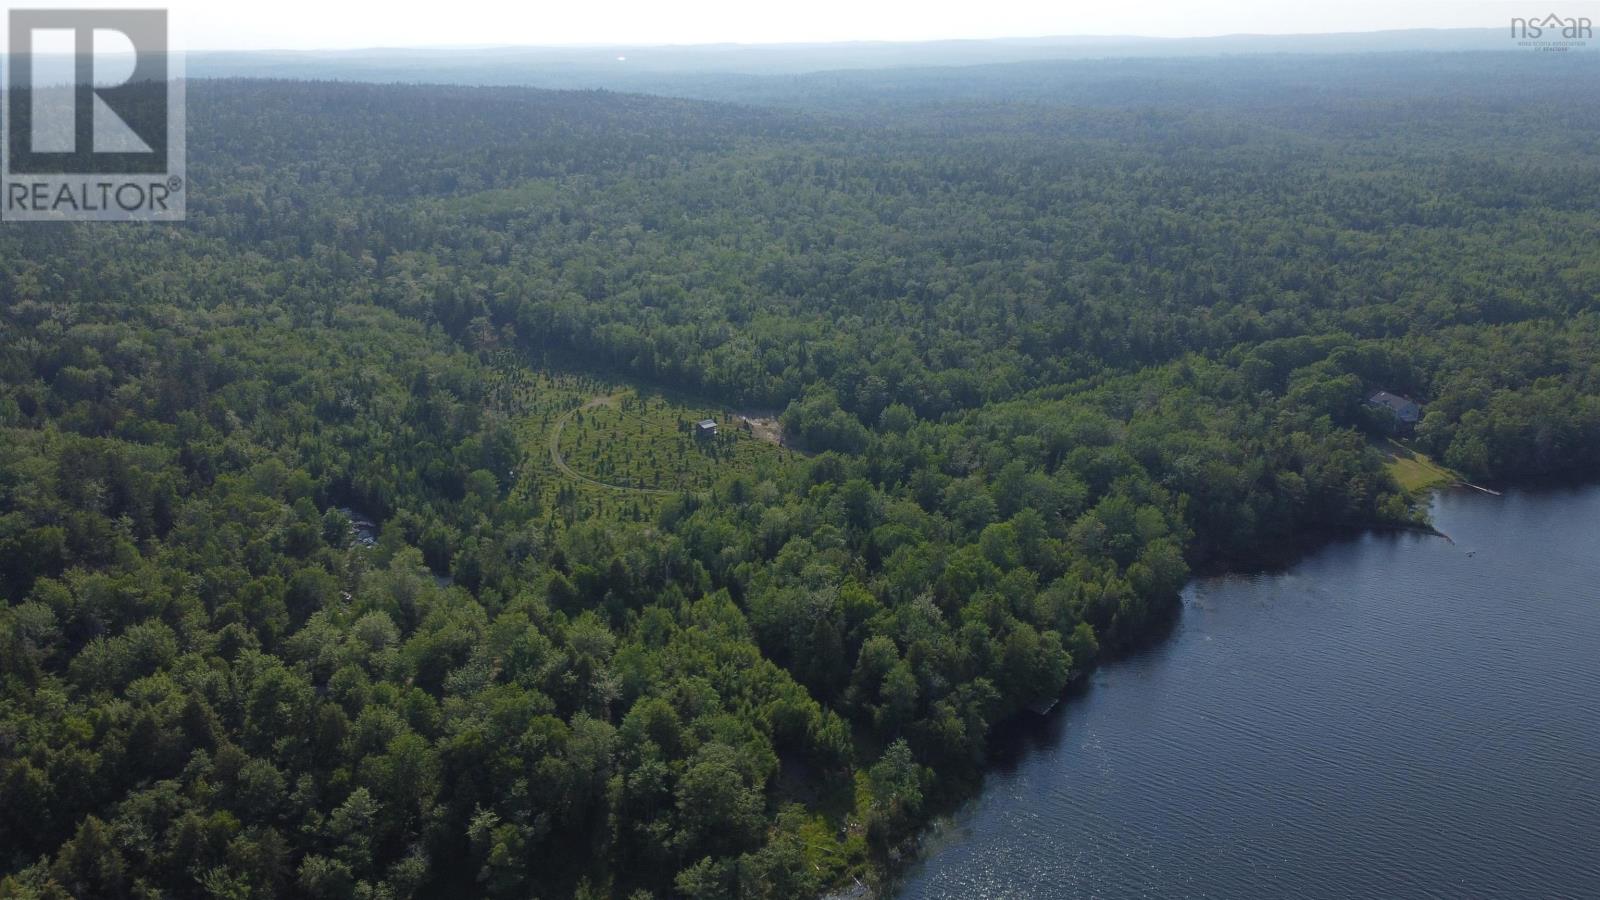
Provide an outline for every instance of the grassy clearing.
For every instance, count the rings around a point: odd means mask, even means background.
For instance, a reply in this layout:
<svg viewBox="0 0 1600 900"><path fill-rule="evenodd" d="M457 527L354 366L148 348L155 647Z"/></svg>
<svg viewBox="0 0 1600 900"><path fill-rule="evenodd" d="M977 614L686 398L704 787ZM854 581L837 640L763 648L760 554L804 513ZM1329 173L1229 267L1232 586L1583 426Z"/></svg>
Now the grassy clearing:
<svg viewBox="0 0 1600 900"><path fill-rule="evenodd" d="M1460 481L1461 477L1456 473L1434 462L1430 457L1391 438L1376 442L1375 447L1385 456L1387 469L1400 486L1409 492L1416 493L1435 487Z"/></svg>
<svg viewBox="0 0 1600 900"><path fill-rule="evenodd" d="M575 411L558 434L558 449L567 466L584 479L621 489L669 492L706 489L727 472L756 473L761 467L783 460L789 452L758 439L737 417L728 412L652 394L624 390ZM719 434L711 438L696 437L693 424L703 419L713 419L719 424Z"/></svg>
<svg viewBox="0 0 1600 900"><path fill-rule="evenodd" d="M794 453L771 443L771 435L757 432L735 414L693 400L652 392L601 378L531 369L509 358L495 367L492 408L515 422L525 456L517 474L517 491L553 522L570 522L600 516L642 520L649 518L661 502L678 492L705 490L730 471L756 475L768 467L783 465ZM692 425L708 417L719 422L719 435L713 439L696 438Z"/></svg>

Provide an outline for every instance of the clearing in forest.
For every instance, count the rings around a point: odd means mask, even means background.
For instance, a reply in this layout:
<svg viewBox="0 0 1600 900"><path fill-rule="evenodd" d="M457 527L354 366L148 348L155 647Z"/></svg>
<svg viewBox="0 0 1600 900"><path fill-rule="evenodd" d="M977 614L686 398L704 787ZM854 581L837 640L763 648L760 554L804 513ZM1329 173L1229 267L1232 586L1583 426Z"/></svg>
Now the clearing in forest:
<svg viewBox="0 0 1600 900"><path fill-rule="evenodd" d="M710 488L717 479L730 472L755 473L760 467L783 459L789 452L757 437L744 419L728 412L625 388L590 400L554 424L549 437L552 464L568 476L587 485L646 494L666 494ZM699 434L695 424L707 419L717 422L715 435Z"/></svg>
<svg viewBox="0 0 1600 900"><path fill-rule="evenodd" d="M1387 470L1403 489L1414 493L1443 485L1455 483L1461 480L1457 474L1436 463L1427 455L1391 438L1375 442L1376 449L1385 457Z"/></svg>
<svg viewBox="0 0 1600 900"><path fill-rule="evenodd" d="M662 500L681 492L707 490L722 476L735 472L756 475L791 458L794 452L778 446L775 421L753 419L697 401L663 394L588 375L527 367L517 356L504 352L491 361L490 407L516 423L524 456L515 474L516 492L533 503L533 508L565 522L606 515L645 520ZM717 423L716 436L698 435L694 424L709 418Z"/></svg>

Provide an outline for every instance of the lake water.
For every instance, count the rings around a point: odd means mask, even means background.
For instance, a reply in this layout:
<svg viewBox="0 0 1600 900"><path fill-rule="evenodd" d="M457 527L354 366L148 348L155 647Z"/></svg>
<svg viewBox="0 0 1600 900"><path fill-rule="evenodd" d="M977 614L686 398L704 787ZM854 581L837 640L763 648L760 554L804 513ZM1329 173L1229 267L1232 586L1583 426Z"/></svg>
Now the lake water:
<svg viewBox="0 0 1600 900"><path fill-rule="evenodd" d="M981 794L931 838L927 858L907 874L900 895L906 898L982 897L1213 898L1600 897L1600 488L1489 495L1462 489L1435 498L1433 521L1456 542L1414 534L1373 534L1328 546L1280 573L1198 579L1188 586L1173 634L1150 649L1100 669L1078 695L1012 736Z"/></svg>

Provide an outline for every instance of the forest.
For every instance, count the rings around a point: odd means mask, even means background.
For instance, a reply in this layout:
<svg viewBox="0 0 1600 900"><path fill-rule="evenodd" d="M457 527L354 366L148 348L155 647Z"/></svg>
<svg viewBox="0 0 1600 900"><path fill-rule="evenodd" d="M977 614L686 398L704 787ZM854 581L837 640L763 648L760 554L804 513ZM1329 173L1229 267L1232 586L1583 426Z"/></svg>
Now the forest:
<svg viewBox="0 0 1600 900"><path fill-rule="evenodd" d="M1420 526L1417 499L1395 482L1374 442L1392 427L1364 401L1382 388L1424 404L1412 445L1465 477L1490 483L1592 478L1600 459L1600 116L1591 103L1600 67L1580 59L1421 53L1294 62L1044 63L739 82L706 99L524 88L214 78L190 83L188 222L0 225L0 898L815 897L856 882L883 886L927 820L978 785L994 726L1052 702L1098 660L1158 635L1192 570L1257 566L1288 545L1353 528ZM777 419L782 447L741 425L746 414ZM689 436L701 416L722 423L714 443Z"/></svg>

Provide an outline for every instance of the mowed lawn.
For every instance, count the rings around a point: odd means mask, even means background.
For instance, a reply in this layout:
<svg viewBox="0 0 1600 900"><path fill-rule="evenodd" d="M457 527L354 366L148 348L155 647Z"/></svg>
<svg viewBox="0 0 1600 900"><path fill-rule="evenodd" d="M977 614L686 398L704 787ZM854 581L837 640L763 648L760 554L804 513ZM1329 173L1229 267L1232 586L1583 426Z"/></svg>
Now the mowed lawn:
<svg viewBox="0 0 1600 900"><path fill-rule="evenodd" d="M1459 475L1436 463L1428 456L1393 439L1386 439L1376 443L1377 449L1385 456L1387 469L1401 487L1410 492L1417 492L1461 480Z"/></svg>

